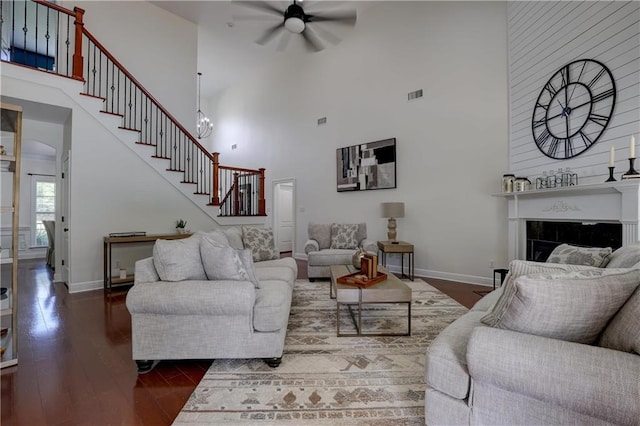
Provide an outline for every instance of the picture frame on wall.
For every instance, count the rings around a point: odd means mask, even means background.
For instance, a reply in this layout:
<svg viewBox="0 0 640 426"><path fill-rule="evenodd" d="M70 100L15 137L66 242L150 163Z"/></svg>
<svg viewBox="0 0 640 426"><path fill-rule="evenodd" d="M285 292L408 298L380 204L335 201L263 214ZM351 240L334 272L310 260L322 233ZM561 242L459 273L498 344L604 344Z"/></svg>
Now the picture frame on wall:
<svg viewBox="0 0 640 426"><path fill-rule="evenodd" d="M391 138L382 140L340 148L336 149L337 171L337 192L342 192L396 188L396 138Z"/></svg>

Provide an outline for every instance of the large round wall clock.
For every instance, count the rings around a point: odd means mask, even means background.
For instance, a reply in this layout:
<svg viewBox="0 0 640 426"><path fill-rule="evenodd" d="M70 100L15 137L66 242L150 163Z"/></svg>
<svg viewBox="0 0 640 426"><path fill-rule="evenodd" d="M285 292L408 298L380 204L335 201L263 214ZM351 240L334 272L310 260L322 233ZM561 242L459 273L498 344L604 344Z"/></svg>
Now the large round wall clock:
<svg viewBox="0 0 640 426"><path fill-rule="evenodd" d="M584 59L574 61L564 66L554 74L544 86L535 104L532 121L532 133L537 146L544 155L556 159L566 159L574 157L584 152L596 143L606 129L613 114L616 96L615 82L609 69L603 64L595 60Z"/></svg>

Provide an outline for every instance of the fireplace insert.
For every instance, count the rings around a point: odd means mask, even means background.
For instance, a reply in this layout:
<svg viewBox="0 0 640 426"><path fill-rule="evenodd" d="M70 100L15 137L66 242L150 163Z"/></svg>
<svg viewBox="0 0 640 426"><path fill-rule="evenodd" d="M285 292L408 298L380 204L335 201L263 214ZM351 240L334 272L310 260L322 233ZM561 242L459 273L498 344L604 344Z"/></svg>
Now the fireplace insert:
<svg viewBox="0 0 640 426"><path fill-rule="evenodd" d="M557 245L565 243L578 246L591 247L610 247L614 250L622 246L622 224L616 223L566 222L544 221L527 221L526 231L527 247L526 260L545 262Z"/></svg>

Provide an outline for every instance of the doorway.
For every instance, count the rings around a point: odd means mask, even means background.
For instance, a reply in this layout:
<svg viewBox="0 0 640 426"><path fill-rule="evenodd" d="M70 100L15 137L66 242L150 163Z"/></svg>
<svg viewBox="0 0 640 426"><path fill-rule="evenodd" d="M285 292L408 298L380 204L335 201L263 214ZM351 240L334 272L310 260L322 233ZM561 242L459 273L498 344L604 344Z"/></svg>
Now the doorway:
<svg viewBox="0 0 640 426"><path fill-rule="evenodd" d="M274 236L277 248L280 253L290 252L294 255L295 237L295 180L293 179L274 181L273 194L273 222Z"/></svg>

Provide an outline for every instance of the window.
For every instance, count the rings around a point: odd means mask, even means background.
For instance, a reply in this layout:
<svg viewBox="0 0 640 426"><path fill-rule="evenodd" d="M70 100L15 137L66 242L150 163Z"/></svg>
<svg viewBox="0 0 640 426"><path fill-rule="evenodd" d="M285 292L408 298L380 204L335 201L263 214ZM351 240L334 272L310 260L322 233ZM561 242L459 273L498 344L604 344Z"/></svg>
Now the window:
<svg viewBox="0 0 640 426"><path fill-rule="evenodd" d="M33 228L35 231L33 234L34 241L33 242L34 246L48 246L48 239L43 220L55 220L55 205L56 185L53 177L34 177L34 187L32 205Z"/></svg>

